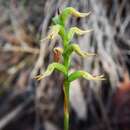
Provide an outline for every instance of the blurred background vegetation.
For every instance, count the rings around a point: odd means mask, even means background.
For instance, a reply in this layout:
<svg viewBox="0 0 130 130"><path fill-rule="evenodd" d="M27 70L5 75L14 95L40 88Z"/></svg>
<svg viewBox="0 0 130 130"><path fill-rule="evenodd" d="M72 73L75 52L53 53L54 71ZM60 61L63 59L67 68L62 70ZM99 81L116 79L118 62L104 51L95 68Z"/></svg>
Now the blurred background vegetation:
<svg viewBox="0 0 130 130"><path fill-rule="evenodd" d="M95 30L91 33L81 37L74 37L74 42L78 43L82 49L86 51L95 52L98 56L85 59L81 59L77 56L73 56L72 70L79 69L83 69L95 75L104 73L107 80L102 82L98 81L99 82L88 81L81 79L73 82L70 93L71 111L71 130L126 130L130 129L130 80L129 78L130 70L130 0L0 0L0 130L63 130L63 93L62 89L63 85L63 76L55 72L49 77L39 82L34 79L34 76L44 71L48 64L53 61L53 47L58 46L61 41L59 38L51 42L40 42L48 33L52 17L65 7L71 6L82 12L86 12L90 11L92 12L90 16L82 19L76 18L71 18L67 24L70 26L77 26L83 29L93 28Z"/></svg>

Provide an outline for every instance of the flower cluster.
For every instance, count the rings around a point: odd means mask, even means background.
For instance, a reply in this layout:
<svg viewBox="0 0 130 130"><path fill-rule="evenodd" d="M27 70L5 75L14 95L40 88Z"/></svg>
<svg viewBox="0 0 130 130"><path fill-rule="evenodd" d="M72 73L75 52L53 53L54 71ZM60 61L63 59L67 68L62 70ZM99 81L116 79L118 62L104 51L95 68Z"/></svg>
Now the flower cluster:
<svg viewBox="0 0 130 130"><path fill-rule="evenodd" d="M81 17L85 17L89 15L91 13L81 13L77 11L73 8L71 7L67 7L60 12L59 15L55 16L52 20L53 24L50 29L48 36L44 39L42 40L49 39L47 40L52 40L56 38L58 36L60 36L62 40L62 44L63 48L58 47L54 48L53 53L54 51L55 62L51 63L47 68L47 69L44 73L37 76L36 77L37 80L41 80L41 79L46 77L53 73L54 70L57 70L64 74L64 85L63 89L64 93L64 129L67 130L69 129L69 89L72 81L73 81L79 78L84 78L88 80L105 80L104 75L96 76L94 76L85 71L79 70L76 71L71 73L70 72L69 70L71 62L71 56L73 52L82 57L94 56L96 54L92 53L89 53L81 50L77 43L73 43L71 42L75 34L78 35L83 35L92 31L92 29L86 30L82 30L76 27L67 28L66 26L66 22L69 17L70 16ZM63 63L60 63L59 60L62 55L63 61Z"/></svg>

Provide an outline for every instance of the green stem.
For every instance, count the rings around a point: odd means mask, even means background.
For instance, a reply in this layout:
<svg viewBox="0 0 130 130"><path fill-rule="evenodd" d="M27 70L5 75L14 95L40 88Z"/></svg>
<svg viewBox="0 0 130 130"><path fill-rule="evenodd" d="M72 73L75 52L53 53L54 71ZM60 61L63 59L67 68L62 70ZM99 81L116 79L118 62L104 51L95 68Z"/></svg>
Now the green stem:
<svg viewBox="0 0 130 130"><path fill-rule="evenodd" d="M64 91L64 130L69 130L69 111L70 107L69 102L69 90L70 84L67 79L65 79L64 84L64 89L63 87Z"/></svg>
<svg viewBox="0 0 130 130"><path fill-rule="evenodd" d="M68 80L68 75L70 64L70 56L69 55L65 53L68 45L67 31L65 29L64 31L64 35L63 36L65 37L62 37L63 41L64 49L63 55L64 63L63 63L67 71L67 75L65 76L64 87L63 85L64 99L64 130L69 130L69 111L70 107L69 100L69 92L70 82Z"/></svg>
<svg viewBox="0 0 130 130"><path fill-rule="evenodd" d="M70 110L69 103L69 91L70 83L68 82L68 78L69 64L69 57L65 52L63 58L64 56L64 66L66 67L67 73L66 77L65 78L63 90L64 90L64 130L69 130L69 108ZM66 48L63 49L66 50Z"/></svg>

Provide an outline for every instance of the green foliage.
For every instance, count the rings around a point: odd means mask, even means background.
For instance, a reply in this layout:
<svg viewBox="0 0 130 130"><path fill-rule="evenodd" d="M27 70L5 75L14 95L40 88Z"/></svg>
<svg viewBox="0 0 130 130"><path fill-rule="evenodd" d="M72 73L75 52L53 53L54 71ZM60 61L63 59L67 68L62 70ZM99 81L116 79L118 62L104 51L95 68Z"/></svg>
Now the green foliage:
<svg viewBox="0 0 130 130"><path fill-rule="evenodd" d="M69 128L69 93L70 83L75 80L79 78L84 78L88 80L103 80L105 79L103 75L99 76L94 76L90 74L87 72L81 70L79 71L74 72L70 74L69 73L69 69L71 62L71 54L74 52L80 56L83 57L92 56L96 54L92 53L88 53L84 51L82 51L78 45L71 42L71 41L73 38L74 34L81 35L83 35L87 33L92 31L92 29L88 30L82 30L76 27L67 28L65 24L70 15L77 17L85 17L89 15L91 13L81 13L77 11L73 8L71 7L67 7L61 11L59 15L55 16L52 20L53 24L47 37L48 38L43 39L43 40L47 39L52 40L58 36L60 36L63 42L62 41L63 48L58 47L54 48L54 52L56 51L60 53L61 54L63 58L63 62L62 64L58 63L53 63L49 65L47 69L43 74L36 76L37 79L40 80L45 77L50 75L55 69L63 73L64 75L64 88L63 86L64 94L64 130L68 130Z"/></svg>

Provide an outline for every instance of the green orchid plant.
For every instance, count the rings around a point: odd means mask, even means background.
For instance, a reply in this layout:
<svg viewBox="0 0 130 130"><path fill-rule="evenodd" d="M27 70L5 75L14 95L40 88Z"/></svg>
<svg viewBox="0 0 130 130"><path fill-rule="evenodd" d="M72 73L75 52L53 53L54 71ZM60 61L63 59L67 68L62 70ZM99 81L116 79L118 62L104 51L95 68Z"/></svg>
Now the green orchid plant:
<svg viewBox="0 0 130 130"><path fill-rule="evenodd" d="M70 109L69 96L69 92L71 84L73 81L79 78L84 78L88 80L105 80L104 75L94 76L90 74L87 72L80 70L78 70L74 72L69 72L70 67L71 63L71 56L73 52L74 52L80 56L83 57L93 56L96 54L92 53L88 53L84 51L82 51L78 45L79 44L73 43L71 42L75 34L78 35L83 35L87 33L92 31L92 29L88 30L82 30L76 27L67 28L66 26L66 22L69 17L70 16L81 17L85 17L89 15L90 13L91 12L85 13L81 13L76 10L72 7L68 7L64 9L59 13L59 14L52 19L52 23L53 23L50 29L50 31L48 35L43 41L47 39L50 40L51 40L55 39L58 35L60 36L62 40L62 44L63 48L58 47L54 48L54 54L55 62L54 62L48 66L46 71L44 73L37 76L36 77L37 80L40 80L52 74L54 70L58 70L59 72L63 73L64 77L64 84L63 88L64 96L64 130L69 130L69 113ZM61 58L61 55L63 59L63 63L59 63L59 59Z"/></svg>

